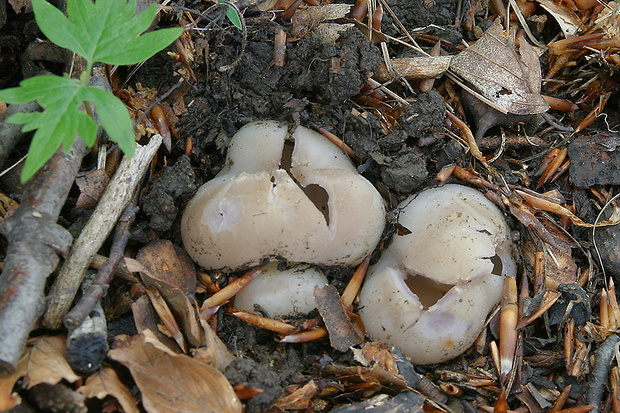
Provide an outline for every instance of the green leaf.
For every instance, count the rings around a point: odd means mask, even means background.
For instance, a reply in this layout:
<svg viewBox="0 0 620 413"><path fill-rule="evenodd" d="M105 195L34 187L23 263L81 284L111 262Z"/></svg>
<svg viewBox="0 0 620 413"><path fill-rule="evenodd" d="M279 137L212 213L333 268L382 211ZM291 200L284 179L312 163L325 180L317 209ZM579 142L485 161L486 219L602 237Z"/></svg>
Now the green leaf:
<svg viewBox="0 0 620 413"><path fill-rule="evenodd" d="M0 99L12 103L21 103L35 99L43 108L42 112L27 114L15 114L6 121L10 123L25 123L22 130L26 132L36 129L21 176L24 181L30 178L53 154L62 144L65 148L70 148L75 138L79 134L87 142L93 143L96 137L97 126L80 108L83 104L83 92L84 86L76 80L55 76L39 76L22 81L19 87L0 91Z"/></svg>
<svg viewBox="0 0 620 413"><path fill-rule="evenodd" d="M99 62L116 65L126 65L138 63L147 59L170 44L183 33L181 28L165 29L139 36L151 25L157 13L157 6L153 4L142 12L134 16L136 0L98 0L94 3L90 0L67 0L67 16L44 0L32 0L36 21L43 33L53 42L82 56L90 63Z"/></svg>
<svg viewBox="0 0 620 413"><path fill-rule="evenodd" d="M94 145L98 128L92 118L81 110L86 101L93 104L103 128L128 156L133 155L135 143L131 121L127 110L122 102L112 94L86 85L76 80L54 76L41 76L22 81L19 87L0 91L0 99L10 103L23 103L35 100L44 108L42 112L12 115L6 122L24 124L22 131L35 131L22 174L22 180L28 180L53 154L61 146L69 150L76 136L80 136L87 145ZM147 59L170 44L183 33L182 28L166 29L143 34L150 26L157 13L157 5L152 5L139 14L135 14L137 0L67 0L67 16L45 0L31 0L36 20L42 32L53 42L82 56L87 60L89 69L96 62L119 65L135 64ZM85 82L91 74L86 72L83 76Z"/></svg>
<svg viewBox="0 0 620 413"><path fill-rule="evenodd" d="M83 95L84 100L94 102L99 121L111 140L118 143L121 150L128 156L133 156L135 147L135 140L132 122L128 112L123 102L115 96L100 89L90 87L84 88Z"/></svg>
<svg viewBox="0 0 620 413"><path fill-rule="evenodd" d="M230 22L236 27L240 30L242 30L242 24L241 19L238 13L234 8L226 6L226 15ZM218 3L224 3L229 2L229 0L218 0Z"/></svg>
<svg viewBox="0 0 620 413"><path fill-rule="evenodd" d="M22 81L19 87L0 91L0 99L12 103L21 103L34 99L44 108L43 112L25 114L18 113L8 118L7 123L23 123L23 132L36 130L34 135L22 173L22 181L28 180L46 162L61 145L67 152L70 148L76 136L80 136L88 146L92 146L95 142L98 126L81 108L86 101L93 103L95 110L104 129L112 140L119 143L120 148L129 156L133 156L135 143L131 119L123 102L113 95L100 89L85 86L77 80L55 76L39 76Z"/></svg>
<svg viewBox="0 0 620 413"><path fill-rule="evenodd" d="M76 29L61 11L44 0L32 0L32 4L35 14L35 18L40 29L48 38L52 42L59 46L70 50L80 55L85 57L85 50L82 49L80 38L75 36Z"/></svg>
<svg viewBox="0 0 620 413"><path fill-rule="evenodd" d="M242 30L242 25L240 17L236 10L232 8L228 8L226 12L226 15L233 25L239 29L240 30Z"/></svg>

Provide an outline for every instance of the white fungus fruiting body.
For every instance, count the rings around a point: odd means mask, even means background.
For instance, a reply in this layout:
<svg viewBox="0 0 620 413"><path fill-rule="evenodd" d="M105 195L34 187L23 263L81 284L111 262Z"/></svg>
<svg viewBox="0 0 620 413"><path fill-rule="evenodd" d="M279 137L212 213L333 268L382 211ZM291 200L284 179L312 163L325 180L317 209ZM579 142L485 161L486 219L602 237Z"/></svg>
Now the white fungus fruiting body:
<svg viewBox="0 0 620 413"><path fill-rule="evenodd" d="M500 302L504 276L514 276L516 271L509 229L500 210L480 193L474 189L459 185L447 185L424 191L407 199L399 205L398 223L412 232L405 235L396 235L378 263L370 268L360 295L360 315L371 338L382 340L400 348L415 364L430 364L445 361L462 353L470 347L481 332L488 314Z"/></svg>
<svg viewBox="0 0 620 413"><path fill-rule="evenodd" d="M233 307L255 313L255 305L272 317L280 317L295 314L306 314L316 308L313 294L315 286L322 287L328 283L326 276L320 271L305 265L297 266L280 271L276 262L264 267L263 272L259 275L246 287L235 296Z"/></svg>
<svg viewBox="0 0 620 413"><path fill-rule="evenodd" d="M201 187L185 209L181 228L184 245L190 256L200 265L209 269L238 269L258 264L262 260L269 257L282 257L289 261L330 265L355 265L371 252L379 241L385 222L385 213L382 198L373 186L359 174L353 164L341 150L321 135L304 127L289 128L273 120L247 124L233 137L227 155L226 165L216 177Z"/></svg>

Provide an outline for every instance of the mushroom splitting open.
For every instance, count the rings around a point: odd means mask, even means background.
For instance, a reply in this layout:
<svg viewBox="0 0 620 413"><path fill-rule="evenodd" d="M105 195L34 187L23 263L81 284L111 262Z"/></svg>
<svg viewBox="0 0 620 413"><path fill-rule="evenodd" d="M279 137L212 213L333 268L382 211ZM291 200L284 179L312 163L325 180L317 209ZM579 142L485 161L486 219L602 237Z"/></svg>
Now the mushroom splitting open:
<svg viewBox="0 0 620 413"><path fill-rule="evenodd" d="M377 245L385 224L385 210L382 198L370 182L361 176L345 154L320 134L300 126L290 127L271 120L247 124L232 138L224 168L215 178L201 187L185 209L181 230L185 248L191 257L204 268L234 270L257 265L267 258L282 258L292 262L328 265L354 265L360 263Z"/></svg>
<svg viewBox="0 0 620 413"><path fill-rule="evenodd" d="M376 264L371 267L360 295L360 314L369 335L399 347L415 364L428 364L442 362L460 354L472 345L484 326L488 314L499 302L502 295L503 276L514 276L516 272L509 229L500 210L477 190L454 184L427 190L400 203L398 222L412 232L405 235L395 235L393 241Z"/></svg>

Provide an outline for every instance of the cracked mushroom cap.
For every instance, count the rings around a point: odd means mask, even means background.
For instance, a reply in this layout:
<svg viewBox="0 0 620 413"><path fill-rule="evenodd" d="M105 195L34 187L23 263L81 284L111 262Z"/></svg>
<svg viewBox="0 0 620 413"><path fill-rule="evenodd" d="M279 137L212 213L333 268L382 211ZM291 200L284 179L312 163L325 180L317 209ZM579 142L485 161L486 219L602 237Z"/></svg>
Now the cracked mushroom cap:
<svg viewBox="0 0 620 413"><path fill-rule="evenodd" d="M514 276L516 272L509 229L500 210L479 192L471 188L459 185L447 185L423 191L400 204L398 223L412 232L406 235L397 235L377 264L371 267L360 295L360 314L369 335L374 339L382 340L400 348L415 364L430 364L446 361L462 353L470 347L481 332L488 315L501 299L504 276Z"/></svg>
<svg viewBox="0 0 620 413"><path fill-rule="evenodd" d="M204 268L234 270L259 264L265 258L280 257L289 261L329 265L356 265L377 246L385 223L385 213L382 198L370 182L361 176L345 154L320 134L303 127L291 128L274 121L248 123L232 139L225 166L215 178L202 186L188 204L183 214L181 231L185 248L191 257Z"/></svg>

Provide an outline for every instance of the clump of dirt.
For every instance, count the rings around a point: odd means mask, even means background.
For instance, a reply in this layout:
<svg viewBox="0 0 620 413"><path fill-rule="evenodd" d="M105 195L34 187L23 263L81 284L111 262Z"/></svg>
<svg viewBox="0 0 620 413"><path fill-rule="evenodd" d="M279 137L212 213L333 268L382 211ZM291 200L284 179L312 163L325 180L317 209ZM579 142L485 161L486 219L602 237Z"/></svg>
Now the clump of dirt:
<svg viewBox="0 0 620 413"><path fill-rule="evenodd" d="M261 389L261 393L253 397L247 402L245 411L248 413L261 412L271 405L274 401L283 391L280 378L274 371L247 358L238 357L228 365L224 373L233 386L237 386L242 385L250 388Z"/></svg>
<svg viewBox="0 0 620 413"><path fill-rule="evenodd" d="M403 25L403 26L410 29L419 28L423 28L430 25L443 26L450 26L454 22L454 18L457 6L457 2L450 0L425 0L412 2L407 0L392 0L387 3ZM395 34L399 35L403 33L395 28L391 14L386 13L386 21L383 30L389 34Z"/></svg>
<svg viewBox="0 0 620 413"><path fill-rule="evenodd" d="M187 199L197 188L195 175L190 163L189 157L185 156L181 156L174 165L165 168L162 175L154 180L148 193L142 200L141 207L145 214L150 218L149 225L153 230L163 232L171 230L176 219L179 215L179 209L176 205L177 200L187 201Z"/></svg>
<svg viewBox="0 0 620 413"><path fill-rule="evenodd" d="M405 106L405 111L398 119L397 126L393 132L385 134L381 132L381 123L375 118L349 115L350 122L345 133L345 140L354 150L359 158L374 175L374 179L380 181L390 189L400 193L409 193L419 188L427 181L429 174L429 166L431 172L436 172L436 168L432 167L434 154L441 150L447 141L443 133L446 121L443 98L435 91L420 94L414 99L409 100L409 106ZM457 151L455 157L461 154Z"/></svg>

